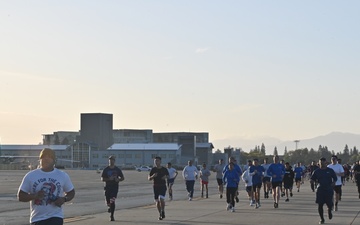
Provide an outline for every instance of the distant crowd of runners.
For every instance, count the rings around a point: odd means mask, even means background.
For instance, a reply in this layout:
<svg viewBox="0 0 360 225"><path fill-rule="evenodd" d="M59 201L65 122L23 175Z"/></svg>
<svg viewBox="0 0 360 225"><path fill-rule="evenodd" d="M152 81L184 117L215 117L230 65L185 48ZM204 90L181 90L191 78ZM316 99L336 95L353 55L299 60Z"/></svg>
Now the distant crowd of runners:
<svg viewBox="0 0 360 225"><path fill-rule="evenodd" d="M289 202L291 197L294 195L293 191L300 192L301 185L304 184L304 180L309 180L312 191L316 193L316 199L320 220L319 224L325 223L323 206L327 205L328 218L333 219L332 211L337 211L339 202L342 196L342 186L348 181L356 182L360 200L360 166L358 161L352 165L342 165L337 156L333 155L330 163L324 158L319 159L318 162L314 161L308 166L303 165L299 162L294 165L279 159L279 156L275 155L271 164L266 157L261 164L258 159L248 160L246 165L241 168L237 163L234 157L229 158L227 164L221 158L211 171L204 162L199 170L190 159L180 174L185 182L185 187L187 191L187 196L189 201L193 201L196 180L200 180L200 193L201 198L209 198L209 192L208 185L211 172L215 173L218 189L219 199L225 196L226 202L226 211L235 212L235 204L239 202L239 184L241 179L243 181L249 202L249 205L257 209L261 207L261 196L267 200L271 195L274 203L273 207L278 209L280 202L280 197L285 197L285 202ZM158 219L162 221L165 217L165 203L166 193L168 190L169 196L169 201L173 200L173 191L172 187L178 175L177 170L172 167L171 163L167 163L165 167L161 165L161 157L154 158L154 166L149 173L148 180L153 181L153 186L154 198L159 215ZM105 192L106 197L106 201L109 207L110 220L114 222L115 194L110 195ZM114 170L116 166L114 166L114 157L109 157L109 165ZM105 182L107 175L103 172L102 177ZM123 177L119 170L116 174ZM105 171L109 171L105 167Z"/></svg>

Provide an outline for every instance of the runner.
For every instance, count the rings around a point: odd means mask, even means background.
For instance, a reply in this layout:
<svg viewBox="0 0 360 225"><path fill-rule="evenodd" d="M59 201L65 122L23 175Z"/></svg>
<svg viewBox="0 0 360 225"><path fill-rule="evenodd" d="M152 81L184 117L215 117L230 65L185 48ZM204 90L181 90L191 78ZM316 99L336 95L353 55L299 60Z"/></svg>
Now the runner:
<svg viewBox="0 0 360 225"><path fill-rule="evenodd" d="M159 213L159 220L163 220L165 217L165 205L166 185L166 181L169 177L169 173L167 169L165 167L161 166L161 157L157 156L154 160L154 166L151 170L148 176L148 180L151 181L152 179L153 183L153 187L155 203Z"/></svg>
<svg viewBox="0 0 360 225"><path fill-rule="evenodd" d="M318 212L321 219L319 223L320 224L324 224L325 222L323 212L323 205L326 204L328 208L328 218L331 220L333 216L332 213L333 202L333 198L334 192L332 187L334 186L336 181L337 181L337 177L334 171L326 166L326 159L322 157L319 161L320 169L315 170L312 175L311 178L311 182L317 181L318 182L318 186L316 194L316 202L318 205Z"/></svg>
<svg viewBox="0 0 360 225"><path fill-rule="evenodd" d="M255 202L253 194L253 190L252 177L250 173L249 174L249 169L252 165L252 161L250 160L248 160L247 166L248 170L247 168L242 175L242 180L243 180L245 184L245 188L248 195L248 199L250 202L250 206L254 206L253 205Z"/></svg>
<svg viewBox="0 0 360 225"><path fill-rule="evenodd" d="M238 173L239 179L240 179L241 174L242 176L242 171L240 167L237 163L235 158L232 156L230 157L229 158L229 163L228 165L224 167L223 173L227 172L225 171L229 169L229 164L232 163L234 164L234 168L237 173ZM236 191L236 196L235 198L236 202L239 202L238 194L239 196L238 188Z"/></svg>
<svg viewBox="0 0 360 225"><path fill-rule="evenodd" d="M288 161L287 163L286 161L285 166L285 172L283 180L283 185L285 190L286 198L285 202L289 202L289 194L290 192L290 197L294 196L293 195L292 191L294 179L294 175L295 175L293 170Z"/></svg>
<svg viewBox="0 0 360 225"><path fill-rule="evenodd" d="M319 168L316 163L317 162L313 161L312 162L309 168L310 178L311 176L316 169L320 169ZM315 182L310 182L311 188L314 193L316 186L317 188L317 181L313 181Z"/></svg>
<svg viewBox="0 0 360 225"><path fill-rule="evenodd" d="M194 191L194 187L195 181L198 177L199 172L197 168L192 164L192 160L189 160L188 163L187 167L186 165L182 172L182 175L185 181L186 185L186 189L188 193L189 201L192 201Z"/></svg>
<svg viewBox="0 0 360 225"><path fill-rule="evenodd" d="M337 156L333 155L331 158L331 162L333 162L327 166L332 169L333 169L337 177L337 180L333 189L334 189L335 193L335 199L334 197L335 203L334 211L338 211L338 201L341 200L341 194L342 182L341 178L344 174L344 170L342 166L342 165L337 163Z"/></svg>
<svg viewBox="0 0 360 225"><path fill-rule="evenodd" d="M265 162L261 165L264 169L265 170L263 179L264 193L264 198L269 198L269 192L271 192L271 176L268 175L268 172L267 172L270 165L270 163L268 163L268 158L265 158L264 161Z"/></svg>
<svg viewBox="0 0 360 225"><path fill-rule="evenodd" d="M255 209L257 209L261 206L260 201L260 191L262 184L262 180L264 171L265 171L263 167L258 163L258 159L254 159L253 161L253 165L249 167L249 173L251 174L252 178L253 187L255 203Z"/></svg>
<svg viewBox="0 0 360 225"><path fill-rule="evenodd" d="M215 165L213 171L214 172L216 172L216 178L218 185L219 197L222 198L223 196L223 186L222 175L223 177L222 171L223 171L225 166L224 161L223 159L219 159L218 164Z"/></svg>
<svg viewBox="0 0 360 225"><path fill-rule="evenodd" d="M354 178L357 186L359 197L360 200L360 160L357 162L356 162L353 168Z"/></svg>
<svg viewBox="0 0 360 225"><path fill-rule="evenodd" d="M300 186L302 182L302 178L304 173L304 171L302 167L300 162L299 161L294 169L295 177L296 188L297 186L297 192L301 191L300 190Z"/></svg>
<svg viewBox="0 0 360 225"><path fill-rule="evenodd" d="M283 179L285 171L285 169L284 165L280 163L278 154L273 157L274 163L271 164L268 170L268 174L272 177L271 183L272 181L272 191L274 203L274 208L278 208L280 196L280 191L282 184Z"/></svg>
<svg viewBox="0 0 360 225"><path fill-rule="evenodd" d="M208 198L208 189L209 177L211 174L209 169L207 169L206 163L203 163L202 168L200 171L200 175L201 191L201 196L203 199L204 195L204 187L206 191L206 198Z"/></svg>
<svg viewBox="0 0 360 225"><path fill-rule="evenodd" d="M169 194L169 199L170 201L173 200L173 192L172 187L176 178L178 174L177 170L174 168L173 168L171 163L169 163L171 162L167 163L167 167L169 175L169 179L167 179L167 187Z"/></svg>
<svg viewBox="0 0 360 225"><path fill-rule="evenodd" d="M108 211L110 214L110 221L115 221L114 217L115 207L115 201L117 197L119 185L119 181L120 182L124 180L124 176L121 170L121 169L116 166L115 165L115 156L110 156L109 159L109 166L108 166L103 170L101 178L104 183L105 181L105 188L104 186L105 193L105 197L106 203L108 207Z"/></svg>
<svg viewBox="0 0 360 225"><path fill-rule="evenodd" d="M233 162L230 162L227 167L228 167L224 173L223 176L223 183L225 184L226 188L226 199L227 205L226 209L231 211L232 212L236 211L235 210L235 200L236 192L238 188L239 180L239 174L237 170L236 172L235 165Z"/></svg>

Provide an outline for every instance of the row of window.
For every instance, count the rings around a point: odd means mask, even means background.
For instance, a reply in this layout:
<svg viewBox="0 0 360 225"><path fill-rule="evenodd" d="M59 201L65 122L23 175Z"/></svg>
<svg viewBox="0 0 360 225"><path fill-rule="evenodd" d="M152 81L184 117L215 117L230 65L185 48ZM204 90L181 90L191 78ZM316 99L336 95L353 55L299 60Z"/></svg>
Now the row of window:
<svg viewBox="0 0 360 225"><path fill-rule="evenodd" d="M115 154L115 157L120 158L126 158L130 159L133 158L137 159L141 159L143 158L143 154L141 153L138 153L134 154ZM159 155L155 154L151 154L151 158L155 158L155 157L159 156L163 159L167 159L165 158L171 159L175 158L175 154L161 154ZM100 157L98 153L93 153L92 156L92 158L99 158L106 159L111 155L107 154L101 154L101 156Z"/></svg>

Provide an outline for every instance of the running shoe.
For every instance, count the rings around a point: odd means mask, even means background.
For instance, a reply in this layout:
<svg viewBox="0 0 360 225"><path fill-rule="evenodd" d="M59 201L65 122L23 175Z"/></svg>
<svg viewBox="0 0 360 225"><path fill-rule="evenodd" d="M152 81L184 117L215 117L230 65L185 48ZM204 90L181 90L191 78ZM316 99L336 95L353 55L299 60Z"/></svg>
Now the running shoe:
<svg viewBox="0 0 360 225"><path fill-rule="evenodd" d="M319 221L319 224L324 224L325 222L326 221L323 220Z"/></svg>
<svg viewBox="0 0 360 225"><path fill-rule="evenodd" d="M161 214L161 216L164 220L165 216L165 211L162 211Z"/></svg>
<svg viewBox="0 0 360 225"><path fill-rule="evenodd" d="M331 220L333 216L332 213L331 209L328 209L328 218Z"/></svg>
<svg viewBox="0 0 360 225"><path fill-rule="evenodd" d="M281 197L284 197L285 195L285 193L283 191L281 194Z"/></svg>
<svg viewBox="0 0 360 225"><path fill-rule="evenodd" d="M231 212L235 212L235 207L232 207L231 210Z"/></svg>
<svg viewBox="0 0 360 225"><path fill-rule="evenodd" d="M285 201L285 202L289 202L289 201L288 197Z"/></svg>
<svg viewBox="0 0 360 225"><path fill-rule="evenodd" d="M110 221L115 221L114 217L112 215L110 218Z"/></svg>
<svg viewBox="0 0 360 225"><path fill-rule="evenodd" d="M239 199L236 195L235 199L238 204L239 200Z"/></svg>
<svg viewBox="0 0 360 225"><path fill-rule="evenodd" d="M290 193L290 197L293 197L293 193Z"/></svg>
<svg viewBox="0 0 360 225"><path fill-rule="evenodd" d="M220 200L223 196L222 193L221 195L220 193Z"/></svg>
<svg viewBox="0 0 360 225"><path fill-rule="evenodd" d="M228 203L226 207L226 210L229 211L231 207L232 206Z"/></svg>

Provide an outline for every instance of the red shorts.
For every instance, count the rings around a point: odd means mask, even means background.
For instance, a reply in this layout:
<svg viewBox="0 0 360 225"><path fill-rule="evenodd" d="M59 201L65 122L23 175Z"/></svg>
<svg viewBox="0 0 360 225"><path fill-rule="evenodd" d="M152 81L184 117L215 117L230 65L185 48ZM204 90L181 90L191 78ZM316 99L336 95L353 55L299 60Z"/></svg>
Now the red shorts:
<svg viewBox="0 0 360 225"><path fill-rule="evenodd" d="M210 182L201 180L200 183L203 184L208 184Z"/></svg>

